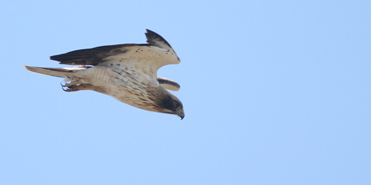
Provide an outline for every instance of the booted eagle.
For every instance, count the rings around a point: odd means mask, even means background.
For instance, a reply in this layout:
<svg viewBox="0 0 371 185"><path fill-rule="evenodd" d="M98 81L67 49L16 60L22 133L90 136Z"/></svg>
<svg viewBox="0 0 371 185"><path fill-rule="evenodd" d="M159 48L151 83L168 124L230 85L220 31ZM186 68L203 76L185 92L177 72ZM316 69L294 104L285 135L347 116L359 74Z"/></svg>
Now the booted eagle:
<svg viewBox="0 0 371 185"><path fill-rule="evenodd" d="M171 80L157 76L157 72L160 67L170 64L180 64L180 59L167 41L160 35L148 29L146 35L148 44L130 44L110 45L87 49L78 50L59 55L52 56L49 58L60 62L60 64L79 65L78 67L58 68L51 68L23 66L28 70L33 72L52 76L65 78L66 83L62 86L66 92L73 92L81 90L91 90L111 96L122 102L144 110L178 115L182 120L184 116L183 106L180 100L165 89L176 91L180 89L179 84Z"/></svg>

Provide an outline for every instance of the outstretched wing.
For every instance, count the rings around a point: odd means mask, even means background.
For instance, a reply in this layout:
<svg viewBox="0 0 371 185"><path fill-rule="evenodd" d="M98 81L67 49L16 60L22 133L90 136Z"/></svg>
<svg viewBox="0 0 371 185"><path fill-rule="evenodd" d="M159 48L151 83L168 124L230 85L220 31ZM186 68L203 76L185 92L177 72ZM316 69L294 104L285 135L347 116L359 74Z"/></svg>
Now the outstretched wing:
<svg viewBox="0 0 371 185"><path fill-rule="evenodd" d="M180 89L180 85L176 82L166 78L161 77L157 77L157 79L159 83L163 88L174 91L178 91Z"/></svg>
<svg viewBox="0 0 371 185"><path fill-rule="evenodd" d="M51 56L51 59L58 61L62 64L77 65L95 65L119 68L123 70L131 69L140 73L143 78L150 81L154 85L158 85L157 78L157 72L160 67L170 64L176 64L180 63L180 60L175 52L168 42L163 37L152 31L147 29L146 35L148 44L125 44L104 46L88 49L78 50L59 55Z"/></svg>
<svg viewBox="0 0 371 185"><path fill-rule="evenodd" d="M125 53L129 48L131 46L138 45L139 47L139 44L121 44L119 45L111 45L92 48L88 49L84 49L72 51L64 54L56 55L50 57L51 60L55 60L60 62L60 64L77 65L97 65L103 62L105 62L104 59L108 57Z"/></svg>

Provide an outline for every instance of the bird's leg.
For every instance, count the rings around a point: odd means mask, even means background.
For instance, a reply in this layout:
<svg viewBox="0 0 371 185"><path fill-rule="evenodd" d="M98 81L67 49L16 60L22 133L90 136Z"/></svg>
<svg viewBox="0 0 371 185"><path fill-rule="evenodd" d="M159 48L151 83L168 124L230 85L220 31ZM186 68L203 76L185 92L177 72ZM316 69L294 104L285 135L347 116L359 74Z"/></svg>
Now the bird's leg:
<svg viewBox="0 0 371 185"><path fill-rule="evenodd" d="M66 92L75 92L81 90L91 90L105 94L106 92L105 90L99 87L95 86L91 84L75 84L71 85L71 83L65 84L66 85L60 84L62 85L62 89Z"/></svg>
<svg viewBox="0 0 371 185"><path fill-rule="evenodd" d="M65 85L61 84L62 88L65 92L75 92L81 90L91 90L92 85L91 84L87 84L71 83L66 83Z"/></svg>
<svg viewBox="0 0 371 185"><path fill-rule="evenodd" d="M75 92L81 90L91 90L105 94L106 94L106 92L103 88L96 86L93 85L87 82L85 82L80 78L73 77L67 76L66 77L67 83L63 84L61 84L62 88L65 92Z"/></svg>
<svg viewBox="0 0 371 185"><path fill-rule="evenodd" d="M85 90L86 87L82 85L84 84L82 83L80 78L79 78L68 76L67 75L65 81L68 82L63 85L62 83L61 85L63 90L67 92L73 92L81 90Z"/></svg>
<svg viewBox="0 0 371 185"><path fill-rule="evenodd" d="M81 79L81 78L72 77L68 76L66 76L65 82L69 82L64 85L65 86L67 87L70 86L82 84Z"/></svg>
<svg viewBox="0 0 371 185"><path fill-rule="evenodd" d="M63 86L67 87L77 85L81 85L82 83L78 81L70 81L69 83L65 83L65 85Z"/></svg>

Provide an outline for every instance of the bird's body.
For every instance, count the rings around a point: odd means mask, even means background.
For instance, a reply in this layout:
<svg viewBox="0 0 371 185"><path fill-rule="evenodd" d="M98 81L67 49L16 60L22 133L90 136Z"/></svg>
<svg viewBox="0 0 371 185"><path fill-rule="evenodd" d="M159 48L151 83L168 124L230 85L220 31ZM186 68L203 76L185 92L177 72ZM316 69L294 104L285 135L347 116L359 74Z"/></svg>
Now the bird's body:
<svg viewBox="0 0 371 185"><path fill-rule="evenodd" d="M182 104L180 100L163 88L171 90L179 90L180 86L175 82L165 78L157 77L157 70L161 67L168 64L178 64L180 61L177 55L168 42L159 35L147 29L146 35L148 44L126 44L96 47L97 48L78 50L50 57L54 60L60 61L60 64L79 65L79 67L67 68L45 68L24 66L29 70L34 72L57 77L63 77L67 83L64 86L68 92L83 90L93 90L113 97L122 102L126 103L135 107L150 111L174 114L178 115L183 119L184 113Z"/></svg>

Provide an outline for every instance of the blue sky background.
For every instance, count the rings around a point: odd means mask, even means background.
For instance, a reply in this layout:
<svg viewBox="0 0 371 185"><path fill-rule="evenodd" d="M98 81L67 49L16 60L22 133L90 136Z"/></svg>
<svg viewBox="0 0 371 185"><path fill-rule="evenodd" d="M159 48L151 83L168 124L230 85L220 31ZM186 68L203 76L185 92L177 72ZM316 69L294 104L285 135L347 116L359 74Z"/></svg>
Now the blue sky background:
<svg viewBox="0 0 371 185"><path fill-rule="evenodd" d="M0 173L0 184L70 185L93 184L212 185L239 184L293 184L323 185L334 184L371 184L371 35L371 1L208 1L68 1L14 1L0 1L0 47L2 70L1 74ZM49 56L74 50L121 43L145 43L144 33L147 28L159 33L172 45L182 61L179 65L164 66L157 75L173 79L181 84L181 91L173 93L183 102L186 116L182 121L176 116L144 111L122 103L108 96L89 91L72 93L63 92L60 85L61 79L32 73L25 70L22 65L58 67L58 62L49 60Z"/></svg>

